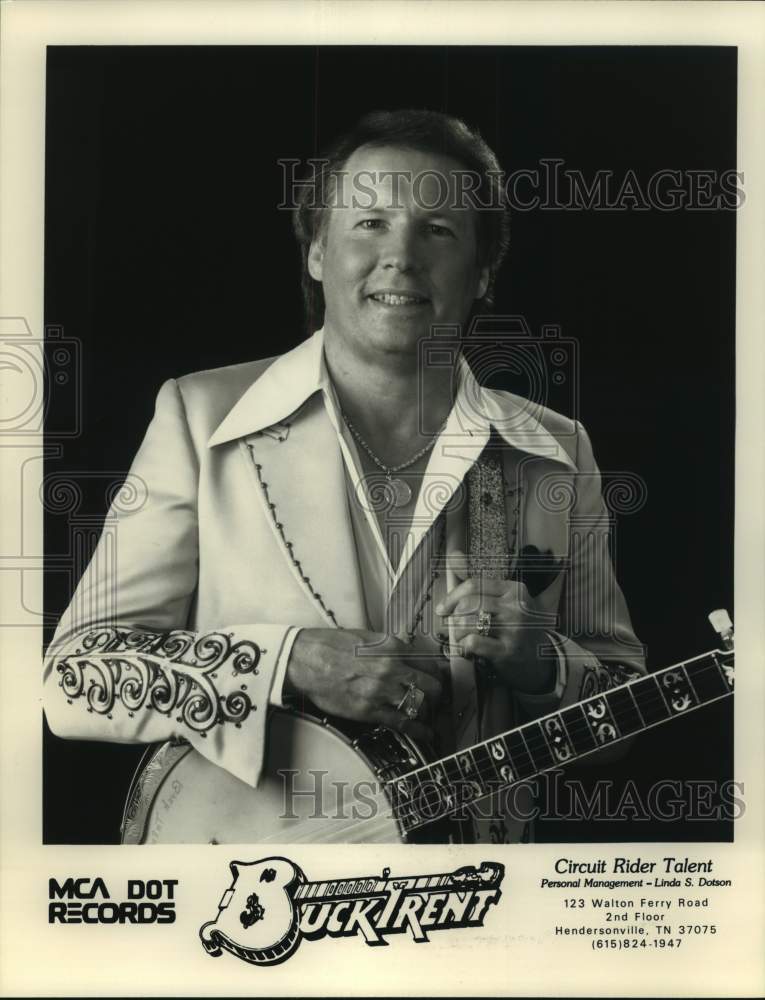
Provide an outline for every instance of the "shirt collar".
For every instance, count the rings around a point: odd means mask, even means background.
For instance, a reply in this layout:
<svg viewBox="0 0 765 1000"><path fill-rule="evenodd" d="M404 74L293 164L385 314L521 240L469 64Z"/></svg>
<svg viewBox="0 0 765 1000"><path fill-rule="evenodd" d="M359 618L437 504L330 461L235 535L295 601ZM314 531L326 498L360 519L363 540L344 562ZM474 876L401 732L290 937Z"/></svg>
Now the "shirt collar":
<svg viewBox="0 0 765 1000"><path fill-rule="evenodd" d="M323 330L319 330L311 337L286 354L279 357L266 369L240 398L217 428L208 442L208 446L212 447L262 430L283 421L301 407L307 399L322 387L323 353Z"/></svg>
<svg viewBox="0 0 765 1000"><path fill-rule="evenodd" d="M298 347L276 359L239 399L209 439L208 446L213 447L257 432L281 422L294 413L318 390L336 399L324 358L324 334L321 328ZM496 391L480 385L464 357L460 356L458 363L458 384L455 403L445 428L447 436L487 436L493 428L510 446L576 467L558 438L546 429L543 422L545 408L508 392ZM575 435L576 427L572 421L560 421L571 426L570 435Z"/></svg>

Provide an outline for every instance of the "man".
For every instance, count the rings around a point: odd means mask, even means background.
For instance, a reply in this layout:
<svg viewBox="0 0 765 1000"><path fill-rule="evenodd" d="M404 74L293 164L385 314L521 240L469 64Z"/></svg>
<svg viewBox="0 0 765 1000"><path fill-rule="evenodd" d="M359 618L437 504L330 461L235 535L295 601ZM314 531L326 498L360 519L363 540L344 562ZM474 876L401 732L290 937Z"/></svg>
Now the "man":
<svg viewBox="0 0 765 1000"><path fill-rule="evenodd" d="M592 451L581 425L506 393L481 389L458 347L469 317L485 311L508 240L497 157L464 123L431 111L372 113L334 146L313 189L304 189L296 217L308 304L324 314L322 329L283 357L194 374L165 384L130 475L147 490L141 510L119 517L112 569L104 536L53 640L46 668L46 711L53 732L65 737L147 743L182 738L211 762L252 788L258 784L269 734L268 706L294 702L339 719L402 730L445 755L642 672L642 658L607 553L608 526ZM528 811L474 822L473 837L520 840ZM561 485L569 490L570 505L552 502ZM587 532L571 533L572 517L587 523Z"/></svg>

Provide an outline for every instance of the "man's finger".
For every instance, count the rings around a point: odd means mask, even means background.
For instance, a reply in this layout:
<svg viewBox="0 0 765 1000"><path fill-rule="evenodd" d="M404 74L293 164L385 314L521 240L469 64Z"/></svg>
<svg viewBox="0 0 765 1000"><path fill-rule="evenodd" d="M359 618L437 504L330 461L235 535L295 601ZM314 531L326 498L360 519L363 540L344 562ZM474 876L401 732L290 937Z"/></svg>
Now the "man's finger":
<svg viewBox="0 0 765 1000"><path fill-rule="evenodd" d="M443 680L442 669L430 654L426 655L415 656L410 653L405 662L407 668L415 672L420 672L425 674L437 681L441 684Z"/></svg>
<svg viewBox="0 0 765 1000"><path fill-rule="evenodd" d="M499 640L488 636L484 637L473 632L460 639L459 646L463 657L472 658L479 657L491 661L497 660L505 655L505 648Z"/></svg>
<svg viewBox="0 0 765 1000"><path fill-rule="evenodd" d="M403 681L404 685L401 697L405 694L409 684L413 684L423 692L428 701L435 705L440 701L442 690L442 683L440 679L415 669L411 671L407 679Z"/></svg>
<svg viewBox="0 0 765 1000"><path fill-rule="evenodd" d="M480 605L480 600L482 595L499 597L505 594L508 589L509 582L492 578L471 577L454 587L435 608L436 613L442 617L450 614L461 599L471 597L476 600L476 610Z"/></svg>
<svg viewBox="0 0 765 1000"><path fill-rule="evenodd" d="M406 696L410 685L414 685L422 692L429 703L435 706L441 700L442 684L440 676L436 677L410 666L396 668L395 672L383 672L362 677L356 681L356 686L372 706L396 708Z"/></svg>
<svg viewBox="0 0 765 1000"><path fill-rule="evenodd" d="M379 656L401 656L407 649L406 644L398 637L388 634L356 630L352 633L355 640L353 654L360 657Z"/></svg>
<svg viewBox="0 0 765 1000"><path fill-rule="evenodd" d="M507 608L502 605L497 597L485 594L481 597L480 606L471 606L471 598L461 600L451 614L443 616L445 625L454 628L468 628L475 631L479 611L490 613L495 627L499 622L500 618L507 615Z"/></svg>
<svg viewBox="0 0 765 1000"><path fill-rule="evenodd" d="M469 569L469 562L467 554L462 550L456 549L446 556L446 567L454 573L460 581L468 579Z"/></svg>

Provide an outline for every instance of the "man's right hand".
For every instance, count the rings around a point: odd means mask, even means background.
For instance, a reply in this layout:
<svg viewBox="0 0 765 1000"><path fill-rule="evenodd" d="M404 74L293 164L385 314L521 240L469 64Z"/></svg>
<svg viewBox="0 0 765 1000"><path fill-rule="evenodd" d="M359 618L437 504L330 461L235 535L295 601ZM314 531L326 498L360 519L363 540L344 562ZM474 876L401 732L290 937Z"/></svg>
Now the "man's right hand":
<svg viewBox="0 0 765 1000"><path fill-rule="evenodd" d="M428 657L412 657L411 648L397 638L363 630L328 629L302 629L293 645L285 676L285 694L303 694L320 710L342 718L382 725L405 732L419 743L430 743L433 731L420 719L410 720L398 706L412 683L425 694L426 705L434 709L442 695L438 667ZM424 704L419 717L429 715Z"/></svg>

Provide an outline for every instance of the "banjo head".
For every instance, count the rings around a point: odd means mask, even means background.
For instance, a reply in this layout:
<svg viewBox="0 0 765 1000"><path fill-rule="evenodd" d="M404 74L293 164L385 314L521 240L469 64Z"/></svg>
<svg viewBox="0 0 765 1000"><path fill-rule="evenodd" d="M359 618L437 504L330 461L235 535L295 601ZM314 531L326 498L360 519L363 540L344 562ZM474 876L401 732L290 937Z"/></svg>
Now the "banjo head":
<svg viewBox="0 0 765 1000"><path fill-rule="evenodd" d="M186 743L165 743L152 753L135 778L123 821L123 843L343 843L448 842L454 839L451 823L442 821L427 825L407 836L393 803L400 798L390 790L397 777L427 762L418 747L405 736L386 729L340 725L302 713L272 709L269 721L269 737L263 773L256 789L206 759Z"/></svg>

